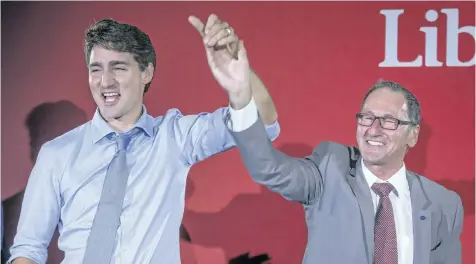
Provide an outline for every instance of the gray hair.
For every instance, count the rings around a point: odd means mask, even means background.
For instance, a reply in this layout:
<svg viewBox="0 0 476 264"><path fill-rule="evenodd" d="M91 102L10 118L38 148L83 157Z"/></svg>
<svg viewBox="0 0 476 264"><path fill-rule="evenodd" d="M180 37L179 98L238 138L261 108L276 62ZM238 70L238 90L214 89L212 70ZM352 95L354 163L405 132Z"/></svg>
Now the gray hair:
<svg viewBox="0 0 476 264"><path fill-rule="evenodd" d="M370 89L365 95L361 106L363 106L366 100L371 93L379 89L383 88L387 88L395 92L399 92L403 94L406 100L407 105L408 109L407 108L407 113L409 120L413 124L409 127L413 127L420 124L421 118L420 105L418 99L414 95L414 94L404 87L396 82L390 81L379 80L376 84L373 85Z"/></svg>

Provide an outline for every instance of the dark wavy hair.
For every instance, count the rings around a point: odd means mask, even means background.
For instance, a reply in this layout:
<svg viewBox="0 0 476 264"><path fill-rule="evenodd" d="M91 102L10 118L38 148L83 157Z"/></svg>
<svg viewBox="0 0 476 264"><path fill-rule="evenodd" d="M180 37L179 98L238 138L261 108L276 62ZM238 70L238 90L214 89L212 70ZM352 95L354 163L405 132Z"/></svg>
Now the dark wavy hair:
<svg viewBox="0 0 476 264"><path fill-rule="evenodd" d="M127 52L133 54L134 58L138 63L141 71L143 71L148 67L149 63L152 63L155 71L156 63L156 53L148 35L143 32L135 26L123 23L119 23L112 19L103 19L90 26L87 30L85 36L85 47L86 64L89 65L91 51L94 46L98 45L107 49L119 52ZM144 92L148 91L150 85L150 81L145 87Z"/></svg>

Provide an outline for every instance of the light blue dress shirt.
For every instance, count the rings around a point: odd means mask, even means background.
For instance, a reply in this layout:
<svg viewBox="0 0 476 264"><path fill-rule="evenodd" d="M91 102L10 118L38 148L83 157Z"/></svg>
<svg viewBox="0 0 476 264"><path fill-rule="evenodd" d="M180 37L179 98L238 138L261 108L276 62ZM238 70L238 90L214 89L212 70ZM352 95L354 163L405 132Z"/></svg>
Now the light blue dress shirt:
<svg viewBox="0 0 476 264"><path fill-rule="evenodd" d="M154 118L143 108L143 113L135 126L128 132L134 135L127 149L127 162L130 169L130 174L121 217L121 225L117 232L115 253L111 263L117 264L180 263L179 230L183 216L185 187L187 175L192 165L218 153L225 151L236 146L225 123L228 114L238 120L242 112L227 107L221 108L212 113L201 113L197 115L182 115L178 109L170 109L165 115ZM65 260L61 263L70 264L81 263L99 200L108 165L116 152L115 143L110 139L114 132L96 110L92 120L43 145L27 184L17 231L9 262L18 257L26 257L40 264L46 263L47 257L47 248L57 224L60 232L59 249L65 252ZM281 133L278 121L266 128L269 136L273 141Z"/></svg>

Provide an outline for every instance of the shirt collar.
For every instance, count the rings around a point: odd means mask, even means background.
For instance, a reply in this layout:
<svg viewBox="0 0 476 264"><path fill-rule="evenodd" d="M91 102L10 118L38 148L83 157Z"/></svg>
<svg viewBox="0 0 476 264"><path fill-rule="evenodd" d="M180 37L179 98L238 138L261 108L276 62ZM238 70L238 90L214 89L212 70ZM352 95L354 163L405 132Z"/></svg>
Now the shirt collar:
<svg viewBox="0 0 476 264"><path fill-rule="evenodd" d="M108 135L116 133L108 123L104 119L99 112L99 108L97 108L91 122L92 126L92 137L93 143L96 143ZM148 114L145 106L143 104L142 109L142 113L140 117L137 121L135 125L129 130L124 133L127 133L135 128L138 128L144 132L147 136L152 137L154 132L154 125L153 118Z"/></svg>
<svg viewBox="0 0 476 264"><path fill-rule="evenodd" d="M363 159L361 159L361 167L369 188L375 183L379 183L386 182L391 183L394 187L395 188L397 197L400 197L400 195L404 195L409 194L409 187L408 182L406 176L406 167L404 162L402 166L392 177L391 177L386 181L380 179L368 169L365 165L363 161Z"/></svg>

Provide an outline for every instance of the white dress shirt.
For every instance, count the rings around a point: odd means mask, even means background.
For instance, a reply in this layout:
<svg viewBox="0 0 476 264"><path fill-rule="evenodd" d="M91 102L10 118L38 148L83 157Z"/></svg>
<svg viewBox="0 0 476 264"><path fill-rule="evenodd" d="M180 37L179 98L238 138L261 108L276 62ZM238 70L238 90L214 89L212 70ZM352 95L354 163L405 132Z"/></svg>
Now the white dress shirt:
<svg viewBox="0 0 476 264"><path fill-rule="evenodd" d="M228 128L235 132L240 132L245 130L252 126L258 119L258 109L255 103L253 97L250 102L243 108L239 110L236 110L229 106L230 112L230 122L227 123Z"/></svg>
<svg viewBox="0 0 476 264"><path fill-rule="evenodd" d="M412 211L410 193L408 182L406 176L406 170L405 165L390 178L386 181L381 180L370 171L365 165L362 159L362 169L366 180L370 189L375 213L377 209L379 201L379 197L370 187L375 183L380 183L387 182L392 184L396 191L394 191L389 195L392 205L394 215L397 238L398 258L398 264L413 264L413 236Z"/></svg>

